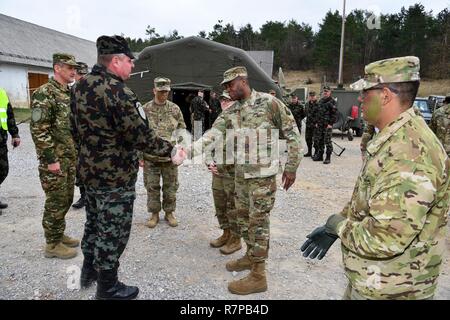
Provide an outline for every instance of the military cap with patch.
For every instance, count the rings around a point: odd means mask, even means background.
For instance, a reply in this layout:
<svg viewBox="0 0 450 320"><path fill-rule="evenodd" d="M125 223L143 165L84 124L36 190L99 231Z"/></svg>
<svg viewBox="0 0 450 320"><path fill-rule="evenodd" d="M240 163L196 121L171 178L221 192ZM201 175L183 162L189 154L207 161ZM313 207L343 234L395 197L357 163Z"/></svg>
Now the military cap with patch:
<svg viewBox="0 0 450 320"><path fill-rule="evenodd" d="M74 56L69 54L63 53L56 53L54 54L53 55L53 65L60 63L76 67L78 66Z"/></svg>
<svg viewBox="0 0 450 320"><path fill-rule="evenodd" d="M351 89L359 91L369 89L383 83L391 83L420 81L420 61L418 57L412 56L405 56L377 61L370 64L365 67L365 74L364 78L350 85Z"/></svg>
<svg viewBox="0 0 450 320"><path fill-rule="evenodd" d="M82 62L77 62L77 73L81 75L84 75L88 73L89 72L88 67L88 65L86 63Z"/></svg>
<svg viewBox="0 0 450 320"><path fill-rule="evenodd" d="M230 82L239 77L247 77L248 75L247 70L246 68L242 66L238 66L238 67L231 68L224 72L224 76L223 74L224 79L221 84L222 85L226 84L226 83Z"/></svg>
<svg viewBox="0 0 450 320"><path fill-rule="evenodd" d="M136 59L135 58L127 42L123 37L115 35L116 36L102 36L98 38L96 43L98 55L122 54L128 55L127 56L132 59Z"/></svg>
<svg viewBox="0 0 450 320"><path fill-rule="evenodd" d="M171 89L170 84L171 86L171 80L167 78L159 77L158 77L154 79L154 88L158 91L170 91Z"/></svg>
<svg viewBox="0 0 450 320"><path fill-rule="evenodd" d="M323 89L323 91L331 91L331 90L330 86L324 86Z"/></svg>
<svg viewBox="0 0 450 320"><path fill-rule="evenodd" d="M309 96L315 96L316 94L316 92L314 91L310 91L309 94Z"/></svg>

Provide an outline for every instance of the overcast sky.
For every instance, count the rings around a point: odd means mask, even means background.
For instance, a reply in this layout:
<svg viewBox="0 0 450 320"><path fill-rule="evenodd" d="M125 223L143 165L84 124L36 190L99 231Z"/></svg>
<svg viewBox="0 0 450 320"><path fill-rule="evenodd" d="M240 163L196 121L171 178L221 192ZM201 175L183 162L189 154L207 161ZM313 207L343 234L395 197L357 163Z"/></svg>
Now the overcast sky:
<svg viewBox="0 0 450 320"><path fill-rule="evenodd" d="M228 0L224 1L208 0L150 0L144 1L126 0L71 0L65 1L43 0L38 1L10 0L0 0L0 13L56 30L94 41L101 35L123 34L135 38L139 37L144 38L147 25L152 25L160 35L166 35L176 29L180 35L186 36L197 35L199 31L210 32L219 19L225 23L232 23L237 28L250 23L256 31L267 21L288 21L292 19L310 24L316 32L327 10L342 10L343 0L328 0L324 1L304 0ZM418 2L424 3L427 11L433 10L434 15L450 5L450 0L403 0L399 1L389 0L347 0L347 12L356 9L370 9L375 12L388 13L398 13L403 5L407 7Z"/></svg>

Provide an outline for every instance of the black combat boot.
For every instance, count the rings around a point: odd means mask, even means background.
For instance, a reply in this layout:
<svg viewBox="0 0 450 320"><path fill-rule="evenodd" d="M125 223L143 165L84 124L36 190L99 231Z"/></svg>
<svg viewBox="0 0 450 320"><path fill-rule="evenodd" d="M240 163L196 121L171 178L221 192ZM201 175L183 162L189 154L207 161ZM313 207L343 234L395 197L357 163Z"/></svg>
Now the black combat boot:
<svg viewBox="0 0 450 320"><path fill-rule="evenodd" d="M80 284L81 288L85 289L90 287L95 281L97 281L98 276L98 272L94 269L93 264L93 258L90 257L88 258L85 257L83 262L82 271L81 269Z"/></svg>
<svg viewBox="0 0 450 320"><path fill-rule="evenodd" d="M72 205L72 207L76 209L80 209L84 207L85 205L84 195L83 193L80 197L80 198L77 202Z"/></svg>
<svg viewBox="0 0 450 320"><path fill-rule="evenodd" d="M314 155L313 160L314 161L323 161L323 150L322 152L318 152Z"/></svg>
<svg viewBox="0 0 450 320"><path fill-rule="evenodd" d="M139 292L139 288L132 286L128 286L118 281L117 273L117 269L110 270L100 270L98 275L96 297L97 300L128 300L135 299Z"/></svg>
<svg viewBox="0 0 450 320"><path fill-rule="evenodd" d="M330 164L331 160L331 153L327 153L326 156L326 158L324 162L322 163L326 164Z"/></svg>
<svg viewBox="0 0 450 320"><path fill-rule="evenodd" d="M311 149L312 151L312 147L311 144L307 144L308 150L308 152L303 156L306 157L310 157L312 156Z"/></svg>

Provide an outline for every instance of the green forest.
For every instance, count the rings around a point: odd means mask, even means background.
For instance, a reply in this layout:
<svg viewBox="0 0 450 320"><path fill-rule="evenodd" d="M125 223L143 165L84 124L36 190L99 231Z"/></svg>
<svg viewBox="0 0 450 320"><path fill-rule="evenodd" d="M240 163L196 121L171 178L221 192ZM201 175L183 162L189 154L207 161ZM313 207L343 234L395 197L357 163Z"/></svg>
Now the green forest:
<svg viewBox="0 0 450 320"><path fill-rule="evenodd" d="M450 78L450 12L448 8L438 13L429 11L421 4L416 4L407 8L403 7L398 14L382 14L376 21L373 13L363 10L355 10L349 13L346 18L344 65L344 83L358 79L365 65L373 61L397 56L414 55L421 59L421 72L424 77L431 79L443 79ZM257 31L249 24L237 28L232 24L220 20L213 26L211 31L200 31L197 36L246 50L273 50L275 54L274 71L281 67L287 70L320 70L330 80L337 80L338 72L342 18L340 11L328 11L319 25L318 31L314 32L312 26L293 19L289 21L268 21ZM146 37L142 39L127 38L133 51L140 52L146 47L183 38L176 29L167 35L159 35L154 27L148 26L146 30Z"/></svg>

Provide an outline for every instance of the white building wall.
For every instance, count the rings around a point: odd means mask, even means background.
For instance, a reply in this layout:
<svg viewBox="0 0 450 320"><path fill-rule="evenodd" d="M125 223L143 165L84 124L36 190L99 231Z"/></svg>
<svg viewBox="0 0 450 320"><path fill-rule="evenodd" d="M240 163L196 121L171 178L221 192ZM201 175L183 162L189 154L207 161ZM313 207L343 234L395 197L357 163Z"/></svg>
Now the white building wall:
<svg viewBox="0 0 450 320"><path fill-rule="evenodd" d="M53 74L51 69L29 66L20 65L4 64L0 64L0 87L4 88L7 93L13 107L18 108L28 108L30 99L28 91L28 73L39 73L48 74L50 78Z"/></svg>

